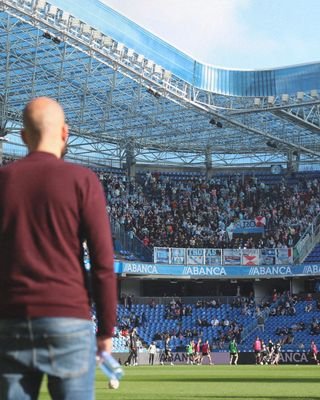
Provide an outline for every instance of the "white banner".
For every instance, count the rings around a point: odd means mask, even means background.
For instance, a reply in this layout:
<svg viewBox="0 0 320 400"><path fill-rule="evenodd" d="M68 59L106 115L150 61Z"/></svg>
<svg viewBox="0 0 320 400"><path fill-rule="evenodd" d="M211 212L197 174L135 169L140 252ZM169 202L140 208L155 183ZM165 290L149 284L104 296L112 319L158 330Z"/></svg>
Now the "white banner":
<svg viewBox="0 0 320 400"><path fill-rule="evenodd" d="M251 266L255 266L259 265L259 249L243 249L242 252L242 265Z"/></svg>
<svg viewBox="0 0 320 400"><path fill-rule="evenodd" d="M200 266L243 265L248 266L271 265L285 265L293 263L293 248L261 249L215 249L193 248L176 248L154 247L154 264L163 264L175 266L183 265L196 266Z"/></svg>
<svg viewBox="0 0 320 400"><path fill-rule="evenodd" d="M205 265L222 265L222 250L220 249L206 249L205 254Z"/></svg>
<svg viewBox="0 0 320 400"><path fill-rule="evenodd" d="M170 263L174 265L182 265L186 264L186 249L184 248L171 248L171 261Z"/></svg>
<svg viewBox="0 0 320 400"><path fill-rule="evenodd" d="M234 265L241 264L241 250L239 249L224 249L223 252L223 264L226 265Z"/></svg>
<svg viewBox="0 0 320 400"><path fill-rule="evenodd" d="M188 248L190 249L187 249L187 265L204 265L204 261L205 249L192 248Z"/></svg>
<svg viewBox="0 0 320 400"><path fill-rule="evenodd" d="M288 264L292 264L293 262L293 253L292 248L280 248L276 249L276 264L281 264L283 265Z"/></svg>
<svg viewBox="0 0 320 400"><path fill-rule="evenodd" d="M156 247L154 249L154 263L163 264L169 264L171 263L170 248L168 248L160 247L162 248Z"/></svg>

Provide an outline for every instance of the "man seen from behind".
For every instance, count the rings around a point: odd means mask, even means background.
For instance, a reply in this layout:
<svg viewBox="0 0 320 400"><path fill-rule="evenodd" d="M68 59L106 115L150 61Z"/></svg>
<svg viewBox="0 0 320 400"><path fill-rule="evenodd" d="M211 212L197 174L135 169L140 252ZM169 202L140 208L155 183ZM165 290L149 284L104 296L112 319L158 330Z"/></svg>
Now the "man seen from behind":
<svg viewBox="0 0 320 400"><path fill-rule="evenodd" d="M113 249L104 193L98 179L91 170L62 161L62 156L66 147L68 131L62 108L56 101L45 97L39 97L29 102L24 109L22 137L30 153L24 158L0 169L0 396L1 400L37 400L43 375L48 376L48 390L53 400L94 400L94 380L96 345L99 352L111 352L112 336L116 313L116 283L113 265ZM98 336L95 340L90 313L90 304L85 269L83 265L83 249L82 242L86 240L90 255L92 291L98 317Z"/></svg>

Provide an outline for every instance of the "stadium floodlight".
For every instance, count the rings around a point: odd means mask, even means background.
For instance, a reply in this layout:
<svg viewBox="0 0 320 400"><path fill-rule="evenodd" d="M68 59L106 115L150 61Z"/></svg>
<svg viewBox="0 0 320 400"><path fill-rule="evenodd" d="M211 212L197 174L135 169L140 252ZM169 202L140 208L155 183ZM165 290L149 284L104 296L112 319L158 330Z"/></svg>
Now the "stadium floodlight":
<svg viewBox="0 0 320 400"><path fill-rule="evenodd" d="M52 5L51 4L48 12L47 15L48 20L50 20L54 22L56 19L58 11L58 7Z"/></svg>
<svg viewBox="0 0 320 400"><path fill-rule="evenodd" d="M287 94L282 94L282 98L281 96L282 102L288 102L289 100L289 95Z"/></svg>
<svg viewBox="0 0 320 400"><path fill-rule="evenodd" d="M33 2L34 4L33 0L25 0L24 3L26 7L31 8L33 7ZM24 1L20 1L21 5L23 2Z"/></svg>
<svg viewBox="0 0 320 400"><path fill-rule="evenodd" d="M277 143L271 140L270 140L266 142L266 145L272 148L276 149L277 147Z"/></svg>
<svg viewBox="0 0 320 400"><path fill-rule="evenodd" d="M219 128L222 128L223 126L221 122L219 121L217 121L213 118L212 117L209 121L210 124L215 125Z"/></svg>
<svg viewBox="0 0 320 400"><path fill-rule="evenodd" d="M259 98L254 98L254 105L258 107L261 105L261 99Z"/></svg>
<svg viewBox="0 0 320 400"><path fill-rule="evenodd" d="M61 39L57 37L53 37L52 40L54 43L59 45L61 43Z"/></svg>
<svg viewBox="0 0 320 400"><path fill-rule="evenodd" d="M151 88L149 88L148 87L147 92L152 95L156 98L160 98L161 96L161 94L157 91Z"/></svg>
<svg viewBox="0 0 320 400"><path fill-rule="evenodd" d="M124 52L125 46L123 43L119 43L119 41L116 46L116 51L121 54Z"/></svg>
<svg viewBox="0 0 320 400"><path fill-rule="evenodd" d="M129 48L127 52L127 56L130 58L132 58L134 56L135 52L132 48Z"/></svg>
<svg viewBox="0 0 320 400"><path fill-rule="evenodd" d="M52 37L50 33L48 32L44 32L42 36L47 39L51 39Z"/></svg>
<svg viewBox="0 0 320 400"><path fill-rule="evenodd" d="M90 26L86 24L84 24L83 28L82 33L88 36L92 35L91 34L92 29L91 26Z"/></svg>
<svg viewBox="0 0 320 400"><path fill-rule="evenodd" d="M36 14L40 14L42 16L46 17L48 13L50 6L48 2L44 0L38 0L35 10Z"/></svg>
<svg viewBox="0 0 320 400"><path fill-rule="evenodd" d="M275 101L275 97L273 96L268 96L267 101L267 102L269 105L273 105Z"/></svg>
<svg viewBox="0 0 320 400"><path fill-rule="evenodd" d="M103 46L110 48L112 46L113 42L112 38L107 36L103 36L102 42Z"/></svg>
<svg viewBox="0 0 320 400"><path fill-rule="evenodd" d="M63 25L67 25L69 21L70 15L68 12L64 12L61 14L60 21Z"/></svg>
<svg viewBox="0 0 320 400"><path fill-rule="evenodd" d="M145 58L144 55L138 54L137 58L137 62L139 63L143 63Z"/></svg>
<svg viewBox="0 0 320 400"><path fill-rule="evenodd" d="M315 89L311 90L310 93L311 97L316 98L318 98L318 91Z"/></svg>
<svg viewBox="0 0 320 400"><path fill-rule="evenodd" d="M45 0L37 0L37 7L41 9L44 9L46 7L47 1Z"/></svg>
<svg viewBox="0 0 320 400"><path fill-rule="evenodd" d="M92 39L97 42L101 39L101 32L94 29L92 29Z"/></svg>
<svg viewBox="0 0 320 400"><path fill-rule="evenodd" d="M297 99L297 100L302 101L304 97L304 92L300 91L298 91L296 95Z"/></svg>
<svg viewBox="0 0 320 400"><path fill-rule="evenodd" d="M159 74L161 74L163 70L163 68L159 65L156 64L154 67L154 73Z"/></svg>
<svg viewBox="0 0 320 400"><path fill-rule="evenodd" d="M155 63L151 60L147 60L146 65L145 65L147 68L152 70L154 67Z"/></svg>
<svg viewBox="0 0 320 400"><path fill-rule="evenodd" d="M72 33L81 34L84 24L82 21L76 18L72 17L70 21L71 21L71 26L70 26Z"/></svg>

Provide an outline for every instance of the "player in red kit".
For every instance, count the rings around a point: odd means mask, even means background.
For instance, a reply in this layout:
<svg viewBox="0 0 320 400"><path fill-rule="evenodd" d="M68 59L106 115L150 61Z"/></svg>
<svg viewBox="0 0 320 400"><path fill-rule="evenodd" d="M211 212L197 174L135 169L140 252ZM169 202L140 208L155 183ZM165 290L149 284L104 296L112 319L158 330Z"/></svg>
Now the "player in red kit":
<svg viewBox="0 0 320 400"><path fill-rule="evenodd" d="M209 342L207 339L202 345L201 352L202 352L201 361L202 364L204 357L207 357L209 361L209 364L212 365L211 351L210 347Z"/></svg>
<svg viewBox="0 0 320 400"><path fill-rule="evenodd" d="M318 351L316 343L313 341L311 341L310 348L310 352L311 360L314 361L318 366L319 364L318 355Z"/></svg>

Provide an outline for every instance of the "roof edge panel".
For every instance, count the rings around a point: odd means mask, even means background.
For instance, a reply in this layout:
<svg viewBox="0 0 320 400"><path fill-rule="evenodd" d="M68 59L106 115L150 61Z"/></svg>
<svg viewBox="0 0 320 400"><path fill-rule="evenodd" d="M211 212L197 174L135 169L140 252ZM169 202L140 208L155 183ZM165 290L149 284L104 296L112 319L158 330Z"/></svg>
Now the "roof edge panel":
<svg viewBox="0 0 320 400"><path fill-rule="evenodd" d="M66 11L98 30L137 52L168 70L179 78L200 89L219 94L234 96L254 97L277 96L285 93L291 95L301 91L307 92L315 89L320 90L320 62L260 70L228 69L202 63L187 55L106 5L97 0L48 0L62 10Z"/></svg>

